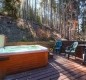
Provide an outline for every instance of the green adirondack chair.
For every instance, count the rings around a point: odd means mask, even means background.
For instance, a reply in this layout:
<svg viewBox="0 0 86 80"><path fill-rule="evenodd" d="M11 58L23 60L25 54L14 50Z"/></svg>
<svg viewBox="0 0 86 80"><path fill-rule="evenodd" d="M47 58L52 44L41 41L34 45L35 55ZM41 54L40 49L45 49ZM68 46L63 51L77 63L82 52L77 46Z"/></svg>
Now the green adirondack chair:
<svg viewBox="0 0 86 80"><path fill-rule="evenodd" d="M65 54L65 55L68 54L68 60L70 56L71 55L75 56L75 60L76 58L76 52L75 54L76 50L77 46L78 46L78 42L77 41L75 42L70 46L66 47Z"/></svg>

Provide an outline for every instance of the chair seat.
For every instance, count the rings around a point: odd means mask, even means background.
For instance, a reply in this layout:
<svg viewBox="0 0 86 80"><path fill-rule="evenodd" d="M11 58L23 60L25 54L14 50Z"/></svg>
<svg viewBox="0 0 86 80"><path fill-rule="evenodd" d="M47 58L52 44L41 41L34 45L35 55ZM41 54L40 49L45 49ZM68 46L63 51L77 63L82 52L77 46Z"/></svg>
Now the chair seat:
<svg viewBox="0 0 86 80"><path fill-rule="evenodd" d="M68 53L69 52L74 53L76 51L71 50L73 51L67 50L64 51Z"/></svg>
<svg viewBox="0 0 86 80"><path fill-rule="evenodd" d="M54 48L56 49L60 49L59 46L58 48Z"/></svg>

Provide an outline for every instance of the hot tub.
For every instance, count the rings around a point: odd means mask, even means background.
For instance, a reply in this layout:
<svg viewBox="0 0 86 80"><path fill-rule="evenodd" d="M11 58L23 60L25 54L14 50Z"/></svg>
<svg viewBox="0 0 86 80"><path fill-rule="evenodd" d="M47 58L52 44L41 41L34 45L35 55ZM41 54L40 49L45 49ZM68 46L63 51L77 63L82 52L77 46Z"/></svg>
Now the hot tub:
<svg viewBox="0 0 86 80"><path fill-rule="evenodd" d="M18 46L7 46L3 48L0 48L0 71L1 73L0 74L4 74L4 72L7 76L7 74L11 74L23 71L29 70L34 68L43 67L41 66L46 66L48 62L48 49L45 47L38 45L22 45Z"/></svg>

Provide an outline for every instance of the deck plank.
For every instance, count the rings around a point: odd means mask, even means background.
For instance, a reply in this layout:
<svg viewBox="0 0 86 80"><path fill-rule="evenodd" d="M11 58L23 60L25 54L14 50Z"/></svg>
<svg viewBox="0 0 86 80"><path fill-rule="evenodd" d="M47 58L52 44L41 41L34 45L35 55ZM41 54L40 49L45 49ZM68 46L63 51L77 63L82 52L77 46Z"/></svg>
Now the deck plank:
<svg viewBox="0 0 86 80"><path fill-rule="evenodd" d="M7 77L3 80L86 80L86 66L84 66L80 63L75 63L77 62L71 59L69 60L62 56L58 56L54 55L54 58L49 60L49 62L47 66L40 68L32 70L31 70L24 72L12 75L6 76Z"/></svg>

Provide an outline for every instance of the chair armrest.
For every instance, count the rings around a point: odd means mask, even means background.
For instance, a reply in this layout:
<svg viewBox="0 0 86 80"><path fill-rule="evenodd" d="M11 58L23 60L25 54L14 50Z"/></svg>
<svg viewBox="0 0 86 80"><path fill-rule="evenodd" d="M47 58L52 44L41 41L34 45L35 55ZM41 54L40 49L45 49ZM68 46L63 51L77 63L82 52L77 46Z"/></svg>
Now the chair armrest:
<svg viewBox="0 0 86 80"><path fill-rule="evenodd" d="M68 46L67 45L66 50L70 50L70 48L72 47Z"/></svg>

